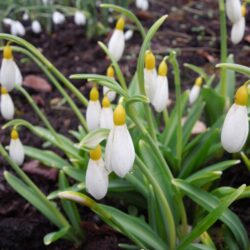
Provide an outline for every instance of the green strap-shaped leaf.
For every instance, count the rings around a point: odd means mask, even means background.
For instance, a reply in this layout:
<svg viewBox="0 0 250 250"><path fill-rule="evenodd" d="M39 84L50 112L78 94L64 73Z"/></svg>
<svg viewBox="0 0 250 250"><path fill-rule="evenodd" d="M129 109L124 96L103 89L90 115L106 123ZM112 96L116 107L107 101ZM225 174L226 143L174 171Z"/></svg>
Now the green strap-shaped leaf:
<svg viewBox="0 0 250 250"><path fill-rule="evenodd" d="M204 209L210 212L214 210L218 206L219 202L219 199L214 196L213 195L206 192L201 189L191 185L184 181L179 179L175 179L173 182L174 186L175 185L179 188ZM249 246L249 240L246 231L237 215L228 209L226 209L224 213L221 215L219 219L226 224L234 235L235 239L239 245L241 250L248 250Z"/></svg>
<svg viewBox="0 0 250 250"><path fill-rule="evenodd" d="M65 227L58 231L49 233L50 234L45 235L43 241L45 245L49 245L54 242L66 236L67 232L68 233L70 229L70 227Z"/></svg>
<svg viewBox="0 0 250 250"><path fill-rule="evenodd" d="M185 63L184 65L185 67L190 69L195 72L199 75L203 77L206 82L208 80L208 76L204 70L203 69L203 68L197 66L192 64Z"/></svg>

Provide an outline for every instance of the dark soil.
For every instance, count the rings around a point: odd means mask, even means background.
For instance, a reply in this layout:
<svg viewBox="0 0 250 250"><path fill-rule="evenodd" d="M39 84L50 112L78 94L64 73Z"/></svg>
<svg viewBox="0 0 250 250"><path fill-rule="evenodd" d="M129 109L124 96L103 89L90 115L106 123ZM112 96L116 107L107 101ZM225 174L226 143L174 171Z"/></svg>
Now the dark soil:
<svg viewBox="0 0 250 250"><path fill-rule="evenodd" d="M148 28L156 19L165 14L169 14L169 18L157 34L153 41L152 46L154 53L158 55L160 61L161 56L165 56L170 48L179 48L179 60L181 69L183 90L189 87L193 84L196 75L183 67L183 63L191 63L205 68L208 73L214 73L214 65L219 62L219 26L217 1L211 0L198 1L190 0L168 0L160 1L152 0L149 12L134 11ZM29 31L24 38L40 49L47 58L66 76L75 73L104 73L109 63L104 54L97 44L98 39L107 43L108 37L100 37L89 40L85 37L83 28L75 26L70 18L66 24L55 28L51 34L34 35ZM42 242L43 236L48 233L56 230L44 217L10 188L5 182L2 174L5 169L10 170L6 163L0 158L1 167L0 178L0 249L10 250L19 249L75 249L72 245L65 241L60 241L50 246L44 246ZM61 97L57 90L53 89L52 93L45 93L29 90L35 100L46 114L57 132L66 134L69 129L76 129L78 125L77 119L69 108L60 106L54 105ZM87 232L87 242L81 249L118 249L118 243L125 240L122 236L109 229L97 220L96 216L86 209L83 213L84 227ZM138 33L135 33L132 39L127 42L124 58L121 61L122 69L128 80L132 77L136 64L136 60L140 49L141 39ZM250 175L245 166L236 166L224 174L221 183L223 185L239 186L243 183L250 184ZM43 125L20 94L13 92L13 97L17 111L17 118L27 119L33 124ZM234 53L236 62L250 67L249 50L248 46L249 36L239 45L233 47L229 40L229 51ZM233 205L233 209L241 218L250 233L250 211L246 201L239 201ZM31 177L46 194L56 189L56 182L40 176L31 175ZM24 76L31 74L43 76L38 68L31 62L21 60L19 64ZM24 129L20 135L24 144L41 147L43 142ZM88 93L90 86L81 81L74 81L75 85L84 93ZM6 146L9 142L9 131L2 131L0 137L1 143ZM173 89L173 76L169 73L170 88ZM0 125L5 123L0 117ZM15 55L18 60L24 57ZM248 27L245 34L250 34Z"/></svg>

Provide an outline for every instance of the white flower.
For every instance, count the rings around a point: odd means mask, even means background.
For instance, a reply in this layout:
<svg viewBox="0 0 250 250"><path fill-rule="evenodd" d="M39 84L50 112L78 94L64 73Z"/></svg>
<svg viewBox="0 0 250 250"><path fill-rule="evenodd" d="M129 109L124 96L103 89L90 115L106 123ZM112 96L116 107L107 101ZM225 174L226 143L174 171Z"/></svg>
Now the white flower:
<svg viewBox="0 0 250 250"><path fill-rule="evenodd" d="M231 32L231 41L235 44L237 44L243 39L245 31L245 17L241 17L240 20L233 24Z"/></svg>
<svg viewBox="0 0 250 250"><path fill-rule="evenodd" d="M102 106L103 106L101 111L100 118L100 127L103 128L112 129L113 127L113 112L112 108L110 104L110 102L107 96L105 96L102 101Z"/></svg>
<svg viewBox="0 0 250 250"><path fill-rule="evenodd" d="M101 199L106 195L108 188L108 173L106 169L105 168L104 162L101 156L101 148L99 144L96 149L90 151L90 159L87 168L85 180L87 191L96 199Z"/></svg>
<svg viewBox="0 0 250 250"><path fill-rule="evenodd" d="M196 80L194 85L191 90L189 94L189 104L192 105L197 99L200 93L202 81L202 77L198 77Z"/></svg>
<svg viewBox="0 0 250 250"><path fill-rule="evenodd" d="M103 89L103 93L104 97L106 94L108 98L111 102L115 99L116 95L116 92L112 90L111 91L108 87L104 86ZM110 65L107 70L107 71L106 75L111 78L114 79L114 70L112 66L113 65Z"/></svg>
<svg viewBox="0 0 250 250"><path fill-rule="evenodd" d="M153 100L153 105L156 111L158 112L162 112L167 106L168 101L169 97L168 81L167 76L167 65L165 61L163 60L160 65L158 70L157 83L157 87Z"/></svg>
<svg viewBox="0 0 250 250"><path fill-rule="evenodd" d="M8 18L4 18L3 21L4 24L7 25L11 25L13 21L12 19Z"/></svg>
<svg viewBox="0 0 250 250"><path fill-rule="evenodd" d="M24 27L22 23L19 21L15 21L13 20L11 24L11 34L13 35L20 36L24 36L26 32Z"/></svg>
<svg viewBox="0 0 250 250"><path fill-rule="evenodd" d="M155 57L151 51L147 51L145 56L145 60L144 77L144 83L145 91L147 96L150 100L150 101L152 104L154 100L154 96L157 88L157 75L155 67Z"/></svg>
<svg viewBox="0 0 250 250"><path fill-rule="evenodd" d="M0 81L2 86L8 90L6 91L10 91L14 88L14 84L22 85L23 79L20 71L18 67L13 58L12 50L10 46L8 45L4 47L3 54L3 58L1 66L0 77Z"/></svg>
<svg viewBox="0 0 250 250"><path fill-rule="evenodd" d="M90 100L89 100L86 112L86 119L88 127L89 130L93 130L98 129L100 124L100 120L101 106L99 100L99 93L96 87L92 88L92 89L90 93Z"/></svg>
<svg viewBox="0 0 250 250"><path fill-rule="evenodd" d="M134 32L133 30L127 30L124 35L125 41L126 41L130 40L133 36Z"/></svg>
<svg viewBox="0 0 250 250"><path fill-rule="evenodd" d="M74 21L76 25L82 25L86 24L86 18L83 12L81 11L76 11L74 15Z"/></svg>
<svg viewBox="0 0 250 250"><path fill-rule="evenodd" d="M56 25L64 23L65 19L65 17L61 12L55 11L54 13L53 11L52 20L53 18L53 23Z"/></svg>
<svg viewBox="0 0 250 250"><path fill-rule="evenodd" d="M148 10L149 4L148 0L136 0L136 6L139 10L140 9L144 11Z"/></svg>
<svg viewBox="0 0 250 250"><path fill-rule="evenodd" d="M13 129L11 133L11 139L9 147L9 154L11 159L18 165L22 165L24 161L24 157L25 157L23 145L19 138L18 132L14 129Z"/></svg>
<svg viewBox="0 0 250 250"><path fill-rule="evenodd" d="M132 169L135 158L135 151L132 139L129 132L125 122L126 122L126 114L124 109L121 104L117 106L114 112L114 126L110 132L107 142L105 156L105 162L108 172L114 171L118 176L123 177Z"/></svg>
<svg viewBox="0 0 250 250"><path fill-rule="evenodd" d="M6 88L2 87L1 88L1 96L0 105L1 115L2 115L4 119L9 120L13 119L15 110L14 108L14 104L11 97L8 93Z"/></svg>
<svg viewBox="0 0 250 250"><path fill-rule="evenodd" d="M240 0L226 0L226 12L227 16L232 23L234 23L238 21L240 21L238 20L242 17L241 8L241 4Z"/></svg>
<svg viewBox="0 0 250 250"><path fill-rule="evenodd" d="M228 112L224 121L221 134L221 142L223 147L227 152L232 153L239 152L242 148L247 140L249 129L248 114L247 110L248 96L248 92L247 87L244 85L238 89L235 96L235 103L231 107Z"/></svg>
<svg viewBox="0 0 250 250"><path fill-rule="evenodd" d="M125 42L124 31L123 32L125 20L121 17L117 22L115 30L114 30L112 35L108 44L108 47L109 51L116 61L119 61L121 58L123 54L125 46Z"/></svg>
<svg viewBox="0 0 250 250"><path fill-rule="evenodd" d="M22 19L25 21L29 20L29 16L27 12L25 11L23 14Z"/></svg>
<svg viewBox="0 0 250 250"><path fill-rule="evenodd" d="M32 20L32 25L31 26L32 30L35 34L39 34L41 31L42 30L40 22L38 20L34 20L33 22Z"/></svg>

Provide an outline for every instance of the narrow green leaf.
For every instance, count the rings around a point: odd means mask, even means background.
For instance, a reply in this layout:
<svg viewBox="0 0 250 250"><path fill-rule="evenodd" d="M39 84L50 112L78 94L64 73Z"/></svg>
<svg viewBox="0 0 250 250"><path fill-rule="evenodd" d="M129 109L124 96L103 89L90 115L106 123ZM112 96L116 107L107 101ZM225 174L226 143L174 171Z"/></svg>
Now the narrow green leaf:
<svg viewBox="0 0 250 250"><path fill-rule="evenodd" d="M49 245L54 242L66 236L70 229L70 227L65 227L58 231L50 233L44 236L44 237L43 241L45 245Z"/></svg>
<svg viewBox="0 0 250 250"><path fill-rule="evenodd" d="M217 64L216 67L219 68L224 68L235 71L236 72L241 73L249 77L250 75L250 68L246 66L241 65L232 63L220 63L222 64Z"/></svg>
<svg viewBox="0 0 250 250"><path fill-rule="evenodd" d="M203 69L203 68L197 66L192 64L186 63L184 63L184 65L185 67L190 69L195 72L199 75L203 77L205 80L206 81L208 80L208 76L204 70Z"/></svg>

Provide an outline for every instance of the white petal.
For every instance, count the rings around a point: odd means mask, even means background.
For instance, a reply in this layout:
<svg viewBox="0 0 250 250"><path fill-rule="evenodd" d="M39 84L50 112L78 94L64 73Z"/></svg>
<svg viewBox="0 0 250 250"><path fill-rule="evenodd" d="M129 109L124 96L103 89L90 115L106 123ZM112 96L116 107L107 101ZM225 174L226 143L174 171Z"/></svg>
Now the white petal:
<svg viewBox="0 0 250 250"><path fill-rule="evenodd" d="M14 87L14 86L16 79L16 67L15 63L13 59L3 59L2 62L1 68L1 72L0 79L2 86L8 90L8 92L12 90Z"/></svg>
<svg viewBox="0 0 250 250"><path fill-rule="evenodd" d="M21 165L22 165L22 164L24 160L24 149L22 144L20 140L21 139L11 139L9 149L9 153L10 157L16 164Z"/></svg>
<svg viewBox="0 0 250 250"><path fill-rule="evenodd" d="M115 98L116 96L116 92L109 89L108 87L104 86L103 89L103 95L107 95L108 99L112 102Z"/></svg>
<svg viewBox="0 0 250 250"><path fill-rule="evenodd" d="M229 19L232 23L238 22L241 17L242 17L241 4L240 0L227 0L226 3L226 12Z"/></svg>
<svg viewBox="0 0 250 250"><path fill-rule="evenodd" d="M4 18L3 21L4 24L7 25L11 25L13 21L12 19L8 18Z"/></svg>
<svg viewBox="0 0 250 250"><path fill-rule="evenodd" d="M111 173L112 171L111 165L111 161L112 145L113 141L114 133L115 128L113 127L110 132L107 140L105 151L105 168L107 169L108 173Z"/></svg>
<svg viewBox="0 0 250 250"><path fill-rule="evenodd" d="M88 165L86 175L86 179L85 179L87 191L96 199L101 199L106 195L108 188L108 175L104 167L104 163L102 159L98 160L99 161L94 161L90 159Z"/></svg>
<svg viewBox="0 0 250 250"><path fill-rule="evenodd" d="M92 101L90 100L87 107L86 114L86 119L89 130L94 130L99 128L100 120L101 106L99 101Z"/></svg>
<svg viewBox="0 0 250 250"><path fill-rule="evenodd" d="M24 27L22 23L19 21L15 21L16 31L18 36L24 36L26 32Z"/></svg>
<svg viewBox="0 0 250 250"><path fill-rule="evenodd" d="M125 46L125 41L124 32L121 30L115 29L112 35L108 44L108 47L109 51L116 61L119 61L121 58L123 54Z"/></svg>
<svg viewBox="0 0 250 250"><path fill-rule="evenodd" d="M166 107L168 102L169 94L168 85L168 81L167 77L162 76L158 76L157 79L157 88L154 97L153 105L156 111L158 112L162 112Z"/></svg>
<svg viewBox="0 0 250 250"><path fill-rule="evenodd" d="M86 18L83 12L79 11L76 11L74 17L74 21L76 25L84 25L86 22Z"/></svg>
<svg viewBox="0 0 250 250"><path fill-rule="evenodd" d="M221 137L221 141L222 145L227 152L232 153L239 152L244 145L247 139L249 130L249 126L248 119L247 110L246 106L242 106L235 104L233 104L231 108L229 110L227 114L222 128Z"/></svg>
<svg viewBox="0 0 250 250"><path fill-rule="evenodd" d="M29 16L27 12L24 12L22 18L25 22L26 21L29 20Z"/></svg>
<svg viewBox="0 0 250 250"><path fill-rule="evenodd" d="M238 44L243 38L245 31L245 19L243 16L239 21L233 24L231 32L231 40L234 44Z"/></svg>
<svg viewBox="0 0 250 250"><path fill-rule="evenodd" d="M4 119L9 120L13 119L14 115L14 104L12 100L12 99L9 94L3 94L5 95L1 95L1 101L0 105L1 111L1 115L2 115Z"/></svg>
<svg viewBox="0 0 250 250"><path fill-rule="evenodd" d="M115 126L114 128L114 132L110 147L110 164L111 168L118 176L123 177L132 169L135 158L135 151L132 139L126 125L121 125L123 126Z"/></svg>
<svg viewBox="0 0 250 250"><path fill-rule="evenodd" d="M53 23L56 24L61 24L65 21L65 17L61 12L55 11L54 13L53 11L52 20L53 18Z"/></svg>
<svg viewBox="0 0 250 250"><path fill-rule="evenodd" d="M31 27L33 32L36 34L39 34L41 31L42 30L40 22L38 20L34 20L32 23Z"/></svg>
<svg viewBox="0 0 250 250"><path fill-rule="evenodd" d="M111 107L106 107L108 108L103 107L105 108L102 108L100 118L100 127L103 128L112 129L113 125L113 111Z"/></svg>
<svg viewBox="0 0 250 250"><path fill-rule="evenodd" d="M146 94L148 98L149 98L151 103L153 103L154 97L157 87L157 74L155 69L149 70L148 71L145 67L144 72L144 80L145 86L144 84Z"/></svg>
<svg viewBox="0 0 250 250"><path fill-rule="evenodd" d="M124 35L126 41L130 40L133 36L133 32L134 34L133 30L127 30Z"/></svg>
<svg viewBox="0 0 250 250"><path fill-rule="evenodd" d="M198 86L194 85L191 90L189 94L189 102L191 106L197 99L199 95L200 91L200 86Z"/></svg>
<svg viewBox="0 0 250 250"><path fill-rule="evenodd" d="M149 5L149 4L148 0L136 0L136 6L139 10L140 9L144 11L148 9Z"/></svg>
<svg viewBox="0 0 250 250"><path fill-rule="evenodd" d="M14 61L15 65L15 84L19 85L20 86L21 86L23 82L23 78L20 70L16 63Z"/></svg>

